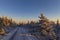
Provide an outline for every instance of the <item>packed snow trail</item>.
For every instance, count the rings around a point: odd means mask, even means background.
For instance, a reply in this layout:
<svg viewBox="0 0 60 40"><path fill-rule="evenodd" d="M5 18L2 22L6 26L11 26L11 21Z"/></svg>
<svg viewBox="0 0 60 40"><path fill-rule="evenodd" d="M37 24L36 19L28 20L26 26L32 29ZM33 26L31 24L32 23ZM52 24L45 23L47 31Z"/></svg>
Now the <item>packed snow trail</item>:
<svg viewBox="0 0 60 40"><path fill-rule="evenodd" d="M20 27L17 32L13 39L11 40L38 40L36 37L30 34L29 34L27 29L22 27L23 28Z"/></svg>

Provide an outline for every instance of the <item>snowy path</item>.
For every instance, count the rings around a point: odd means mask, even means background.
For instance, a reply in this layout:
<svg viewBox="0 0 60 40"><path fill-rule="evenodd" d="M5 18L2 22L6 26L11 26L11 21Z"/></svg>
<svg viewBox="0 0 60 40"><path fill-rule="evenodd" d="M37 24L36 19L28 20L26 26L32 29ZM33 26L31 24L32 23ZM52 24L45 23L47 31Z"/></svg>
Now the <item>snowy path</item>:
<svg viewBox="0 0 60 40"><path fill-rule="evenodd" d="M29 34L27 29L23 28L19 28L17 32L17 33L12 40L39 40L37 38Z"/></svg>

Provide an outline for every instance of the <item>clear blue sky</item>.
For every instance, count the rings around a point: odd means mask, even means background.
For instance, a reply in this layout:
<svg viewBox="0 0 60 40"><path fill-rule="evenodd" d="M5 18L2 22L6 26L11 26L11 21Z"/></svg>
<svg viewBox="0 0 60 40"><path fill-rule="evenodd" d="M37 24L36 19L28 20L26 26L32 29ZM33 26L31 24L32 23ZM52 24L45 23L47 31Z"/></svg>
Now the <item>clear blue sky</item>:
<svg viewBox="0 0 60 40"><path fill-rule="evenodd" d="M47 18L54 20L59 19L60 17L60 0L0 0L0 16L6 16L10 17L10 16L16 19L33 19L31 20L36 19L38 19L38 15L39 17L43 9L45 15L46 15ZM56 18L57 19L55 19L55 18Z"/></svg>

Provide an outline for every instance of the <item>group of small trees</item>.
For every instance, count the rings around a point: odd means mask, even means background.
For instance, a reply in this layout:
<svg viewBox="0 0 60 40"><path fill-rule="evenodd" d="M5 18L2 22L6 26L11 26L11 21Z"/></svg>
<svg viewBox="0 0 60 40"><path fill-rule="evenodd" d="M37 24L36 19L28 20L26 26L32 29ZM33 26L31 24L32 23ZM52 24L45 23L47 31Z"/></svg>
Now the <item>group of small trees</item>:
<svg viewBox="0 0 60 40"><path fill-rule="evenodd" d="M36 23L32 22L30 24L33 25L32 28L34 30L30 31L30 33L38 37L41 39L41 36L42 38L47 38L48 40L60 40L60 24L59 24L59 20L57 20L57 23L55 24L55 22L51 21L45 17L43 13L41 14L41 17L39 16L40 19L39 22ZM44 40L46 40L46 39L44 39ZM43 40L43 39L42 39Z"/></svg>
<svg viewBox="0 0 60 40"><path fill-rule="evenodd" d="M32 27L33 31L34 32L31 31L33 35L38 36L36 37L40 37L41 40L41 37L46 38L49 40L57 40L57 36L55 30L55 25L54 27L55 23L53 21L49 21L43 14L42 12L41 17L38 18L40 18L39 22L35 23L33 23L33 29ZM44 40L46 40L45 38ZM31 24L32 24L32 23L31 22Z"/></svg>
<svg viewBox="0 0 60 40"><path fill-rule="evenodd" d="M8 19L7 17L0 17L0 34L4 34L5 32L5 30L3 29L7 28L5 29L9 28L17 26L16 25L16 23L12 21L12 18Z"/></svg>

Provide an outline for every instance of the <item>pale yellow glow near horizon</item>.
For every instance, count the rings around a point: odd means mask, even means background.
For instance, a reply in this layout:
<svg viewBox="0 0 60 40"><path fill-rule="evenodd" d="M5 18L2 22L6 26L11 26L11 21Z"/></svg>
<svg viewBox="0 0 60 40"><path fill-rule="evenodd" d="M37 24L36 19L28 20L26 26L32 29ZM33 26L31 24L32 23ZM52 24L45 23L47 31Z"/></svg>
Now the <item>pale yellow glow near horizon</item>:
<svg viewBox="0 0 60 40"><path fill-rule="evenodd" d="M36 22L40 20L39 18L35 19L31 19L33 20L29 19L12 19L17 23L27 23L28 21L32 21ZM56 24L57 20L58 19L59 21L60 24L60 19L59 19L57 18L54 19L55 18L51 18L48 20L53 21L54 21Z"/></svg>
<svg viewBox="0 0 60 40"><path fill-rule="evenodd" d="M13 21L15 21L17 23L28 23L28 21L31 22L32 21L37 22L39 20L37 19L32 20L24 19L13 19Z"/></svg>

